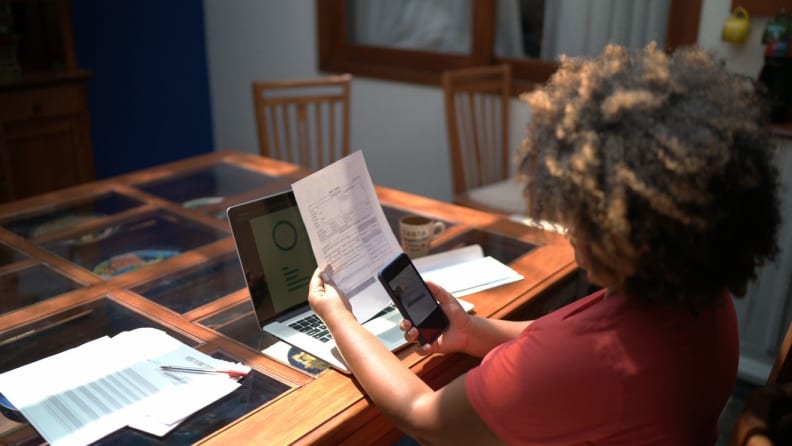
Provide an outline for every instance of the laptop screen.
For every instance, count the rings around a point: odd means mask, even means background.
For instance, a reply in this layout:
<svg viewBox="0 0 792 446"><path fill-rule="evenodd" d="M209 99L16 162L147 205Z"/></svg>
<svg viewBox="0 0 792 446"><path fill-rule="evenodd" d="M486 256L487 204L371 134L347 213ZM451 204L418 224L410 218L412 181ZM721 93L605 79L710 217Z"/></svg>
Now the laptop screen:
<svg viewBox="0 0 792 446"><path fill-rule="evenodd" d="M286 312L306 304L309 282L317 266L306 230L299 212L292 190L290 190L230 207L228 211L228 216L241 264L259 323L263 324Z"/></svg>

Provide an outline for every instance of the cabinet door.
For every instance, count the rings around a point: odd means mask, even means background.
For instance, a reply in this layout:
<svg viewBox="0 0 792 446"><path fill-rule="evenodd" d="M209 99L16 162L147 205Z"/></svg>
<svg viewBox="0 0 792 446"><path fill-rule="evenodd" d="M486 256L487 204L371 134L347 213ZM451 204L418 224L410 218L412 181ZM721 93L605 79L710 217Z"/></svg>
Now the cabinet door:
<svg viewBox="0 0 792 446"><path fill-rule="evenodd" d="M3 130L5 140L4 157L5 165L11 166L6 186L13 198L17 199L42 193L93 180L94 176L92 153L88 132L87 117L81 113L75 114L10 123L6 124Z"/></svg>

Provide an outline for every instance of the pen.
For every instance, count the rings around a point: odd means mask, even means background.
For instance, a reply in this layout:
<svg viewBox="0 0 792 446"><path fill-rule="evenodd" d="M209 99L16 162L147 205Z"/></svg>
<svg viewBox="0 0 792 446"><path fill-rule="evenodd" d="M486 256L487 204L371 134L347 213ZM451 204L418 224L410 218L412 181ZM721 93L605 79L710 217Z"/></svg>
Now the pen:
<svg viewBox="0 0 792 446"><path fill-rule="evenodd" d="M248 372L239 371L233 370L219 370L199 368L192 367L174 366L163 365L159 368L165 371L169 371L189 373L214 374L225 374L233 378L242 378L247 376Z"/></svg>

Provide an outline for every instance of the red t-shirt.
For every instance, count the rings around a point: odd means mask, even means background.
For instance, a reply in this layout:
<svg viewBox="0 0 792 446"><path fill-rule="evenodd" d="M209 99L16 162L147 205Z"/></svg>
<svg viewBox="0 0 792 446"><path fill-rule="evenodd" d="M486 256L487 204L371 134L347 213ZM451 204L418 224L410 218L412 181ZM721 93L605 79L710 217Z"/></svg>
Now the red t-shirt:
<svg viewBox="0 0 792 446"><path fill-rule="evenodd" d="M738 335L736 315L730 294L726 293L713 304L697 311L668 305L655 305L618 295L605 297L604 289L536 320L516 339L500 345L487 354L480 365L468 373L465 383L467 395L475 411L499 438L510 444L535 445L683 445L714 444L717 438L717 420L735 384L738 360Z"/></svg>

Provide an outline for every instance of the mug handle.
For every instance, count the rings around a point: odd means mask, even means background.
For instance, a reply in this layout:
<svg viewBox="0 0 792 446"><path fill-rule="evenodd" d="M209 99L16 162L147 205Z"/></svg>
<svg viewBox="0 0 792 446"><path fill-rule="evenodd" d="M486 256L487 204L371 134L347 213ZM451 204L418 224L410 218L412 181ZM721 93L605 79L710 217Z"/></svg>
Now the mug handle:
<svg viewBox="0 0 792 446"><path fill-rule="evenodd" d="M745 8L741 7L737 7L732 13L732 17L734 17L746 19L750 19L750 16L748 12Z"/></svg>
<svg viewBox="0 0 792 446"><path fill-rule="evenodd" d="M432 239L434 239L438 237L445 231L446 227L444 222L440 221L435 221L432 226Z"/></svg>

